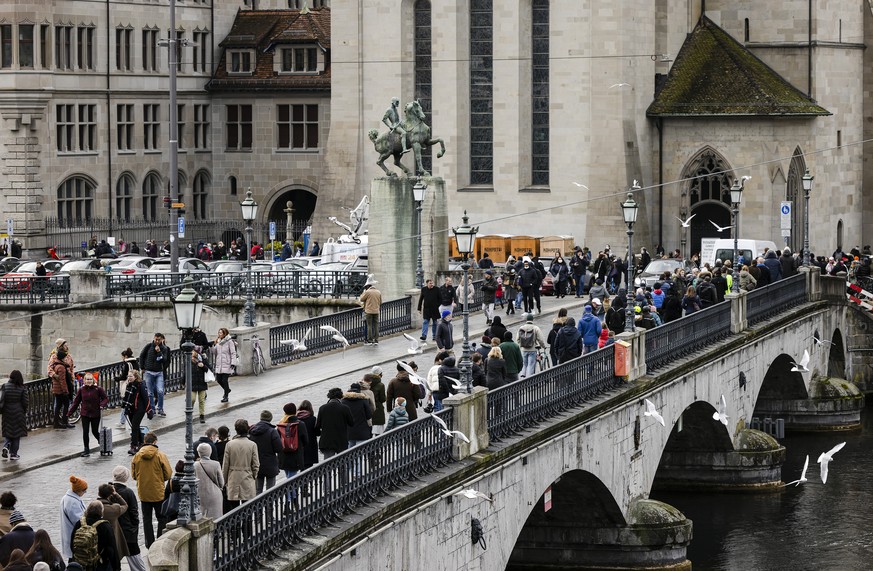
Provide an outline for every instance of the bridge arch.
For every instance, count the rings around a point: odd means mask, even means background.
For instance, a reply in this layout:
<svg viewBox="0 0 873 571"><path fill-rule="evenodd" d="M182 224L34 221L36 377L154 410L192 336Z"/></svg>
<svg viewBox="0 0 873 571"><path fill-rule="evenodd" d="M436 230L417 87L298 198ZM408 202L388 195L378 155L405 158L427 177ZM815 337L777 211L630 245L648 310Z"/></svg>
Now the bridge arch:
<svg viewBox="0 0 873 571"><path fill-rule="evenodd" d="M805 399L809 397L806 381L800 372L792 372L793 363L799 359L783 353L773 360L765 374L761 388L758 394L758 401L770 399ZM811 360L810 367L814 366Z"/></svg>

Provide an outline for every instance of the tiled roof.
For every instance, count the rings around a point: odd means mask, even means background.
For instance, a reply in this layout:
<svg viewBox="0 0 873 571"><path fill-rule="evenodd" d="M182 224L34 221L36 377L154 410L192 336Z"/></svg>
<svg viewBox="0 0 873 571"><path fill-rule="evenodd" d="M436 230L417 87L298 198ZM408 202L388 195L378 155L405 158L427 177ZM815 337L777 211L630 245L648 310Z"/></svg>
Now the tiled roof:
<svg viewBox="0 0 873 571"><path fill-rule="evenodd" d="M239 10L230 31L219 45L223 50L214 75L205 89L212 92L223 91L330 91L330 12L329 8L301 10ZM276 47L295 44L317 45L326 54L324 71L317 74L279 74L274 71L274 57L281 57ZM254 49L256 54L254 72L250 75L237 75L227 73L227 49Z"/></svg>
<svg viewBox="0 0 873 571"><path fill-rule="evenodd" d="M658 117L705 116L808 116L831 115L829 112L792 85L704 15L684 43L662 87L647 111L647 116Z"/></svg>

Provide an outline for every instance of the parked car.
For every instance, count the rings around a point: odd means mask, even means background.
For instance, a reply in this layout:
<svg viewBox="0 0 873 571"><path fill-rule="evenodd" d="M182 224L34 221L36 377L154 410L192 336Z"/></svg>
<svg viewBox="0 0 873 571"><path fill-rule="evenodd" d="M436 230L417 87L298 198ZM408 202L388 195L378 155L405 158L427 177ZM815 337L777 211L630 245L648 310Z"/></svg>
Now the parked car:
<svg viewBox="0 0 873 571"><path fill-rule="evenodd" d="M62 265L55 273L55 275L69 274L72 270L100 270L104 268L101 260L95 259L80 259L78 260L72 260Z"/></svg>
<svg viewBox="0 0 873 571"><path fill-rule="evenodd" d="M21 263L9 272L0 277L0 291L26 292L31 290L32 280L36 274L36 261L27 261ZM46 277L51 276L61 268L68 260L59 260L51 259L42 262L46 270Z"/></svg>
<svg viewBox="0 0 873 571"><path fill-rule="evenodd" d="M209 285L208 295L222 298L245 293L247 281L246 260L220 260L211 263L211 275L202 278L204 282ZM260 274L272 270L272 263L260 261L252 261L253 295L260 297L264 296L269 290L269 281L262 279Z"/></svg>
<svg viewBox="0 0 873 571"><path fill-rule="evenodd" d="M634 280L635 287L651 287L655 282L659 281L662 275L666 272L673 273L676 269L683 268L689 273L693 266L690 261L679 259L670 258L668 259L660 259L651 261L636 277Z"/></svg>
<svg viewBox="0 0 873 571"><path fill-rule="evenodd" d="M128 275L142 273L146 272L154 263L155 259L147 256L125 254L121 257L116 259L108 260L108 266L112 274L117 274Z"/></svg>
<svg viewBox="0 0 873 571"><path fill-rule="evenodd" d="M171 288L173 296L181 290L181 282L185 275L191 274L194 279L193 288L204 297L209 297L211 293L211 285L207 278L210 274L210 268L200 259L183 257L178 258L178 273L171 273L171 261L169 257L155 259L148 269L141 275L136 276L136 280L141 280L140 293L154 292L156 295L165 296L169 286L179 286Z"/></svg>
<svg viewBox="0 0 873 571"><path fill-rule="evenodd" d="M311 297L315 298L324 295L331 295L335 297L359 295L363 290L363 286L367 278L367 272L355 268L356 262L334 262L318 264L317 269L305 269L296 265L290 259L283 262L274 263L270 292L281 297L294 296Z"/></svg>
<svg viewBox="0 0 873 571"><path fill-rule="evenodd" d="M18 257L6 257L0 258L0 275L4 275L12 270L21 263Z"/></svg>

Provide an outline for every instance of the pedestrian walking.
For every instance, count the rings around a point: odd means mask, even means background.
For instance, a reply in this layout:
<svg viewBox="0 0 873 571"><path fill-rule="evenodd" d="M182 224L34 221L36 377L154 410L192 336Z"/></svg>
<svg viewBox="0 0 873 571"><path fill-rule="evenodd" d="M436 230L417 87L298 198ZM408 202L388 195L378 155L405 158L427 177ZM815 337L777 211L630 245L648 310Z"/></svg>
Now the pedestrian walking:
<svg viewBox="0 0 873 571"><path fill-rule="evenodd" d="M527 313L525 316L525 324L520 327L517 337L522 356L523 366L521 377L526 378L536 373L536 360L538 348L545 348L547 345L546 340L540 328L533 323L534 317L532 313Z"/></svg>
<svg viewBox="0 0 873 571"><path fill-rule="evenodd" d="M484 274L484 279L480 287L483 299L482 303L484 312L486 319L486 325L491 325L494 317L494 312L497 292L500 287L493 275L492 269L487 269Z"/></svg>
<svg viewBox="0 0 873 571"><path fill-rule="evenodd" d="M259 467L256 479L256 493L260 494L264 489L265 483L267 489L271 489L275 484L279 469L278 455L282 452L282 446L281 437L272 422L273 416L269 410L263 410L257 423L250 427L248 434L249 439L255 443L257 448Z"/></svg>
<svg viewBox="0 0 873 571"><path fill-rule="evenodd" d="M582 337L577 328L575 320L571 317L567 317L565 323L557 333L555 341L555 352L557 356L559 364L565 363L582 355L583 351L583 344Z"/></svg>
<svg viewBox="0 0 873 571"><path fill-rule="evenodd" d="M523 259L522 269L519 271L518 278L523 298L524 311L527 313L533 312L536 306L534 292L541 280L538 271L534 266L530 257L526 256Z"/></svg>
<svg viewBox="0 0 873 571"><path fill-rule="evenodd" d="M343 391L339 388L331 388L327 394L328 402L321 406L318 412L315 429L315 435L319 437L317 445L326 459L346 450L348 446L348 428L354 424L354 419L349 408L341 402Z"/></svg>
<svg viewBox="0 0 873 571"><path fill-rule="evenodd" d="M82 498L88 489L88 485L86 481L73 475L69 477L71 487L61 499L60 514L61 552L65 561L69 560L72 556L72 551L70 542L73 530L75 525L85 512L85 504Z"/></svg>
<svg viewBox="0 0 873 571"><path fill-rule="evenodd" d="M209 427L201 437L194 443L195 451L195 459L199 457L198 449L200 444L205 443L210 446L210 451L207 455L207 457L214 460L218 460L218 452L216 443L219 437L219 431L213 427Z"/></svg>
<svg viewBox="0 0 873 571"><path fill-rule="evenodd" d="M435 339L437 346L440 351L450 351L452 348L454 343L453 339L452 314L450 310L446 309L441 312L441 318L437 327Z"/></svg>
<svg viewBox="0 0 873 571"><path fill-rule="evenodd" d="M118 393L122 399L126 393L128 380L128 376L131 370L135 370L139 371L140 368L137 360L133 355L133 350L129 347L121 352L122 363L124 366L119 376L115 380L118 387ZM127 424L127 416L125 408L122 405L119 421L119 427L125 427Z"/></svg>
<svg viewBox="0 0 873 571"><path fill-rule="evenodd" d="M297 406L293 403L286 403L283 408L284 415L277 426L282 442L282 450L279 454L279 468L283 470L286 478L291 478L304 469L305 461L304 455L306 447L310 440L306 425L300 421L297 415Z"/></svg>
<svg viewBox="0 0 873 571"><path fill-rule="evenodd" d="M165 499L164 488L165 482L169 481L172 475L172 471L167 455L158 449L158 436L153 432L148 432L143 439L144 443L132 459L131 466L132 477L137 483L137 491L140 501L143 527L146 547L150 547L155 541L154 519L157 519L158 529L162 530L166 521L161 512L161 505Z"/></svg>
<svg viewBox="0 0 873 571"><path fill-rule="evenodd" d="M374 287L378 283L374 278L374 274L369 274L364 286L364 290L359 299L359 303L363 308L366 326L366 345L378 345L379 329L379 316L382 300L382 296L380 291Z"/></svg>
<svg viewBox="0 0 873 571"><path fill-rule="evenodd" d="M236 435L226 444L222 467L222 471L227 491L228 507L234 508L256 496L256 484L260 466L257 444L248 438L249 424L245 419L238 419L234 424Z"/></svg>
<svg viewBox="0 0 873 571"><path fill-rule="evenodd" d="M109 399L103 388L97 385L93 374L89 372L84 374L84 384L78 391L66 416L71 415L75 410L80 409L83 444L84 448L80 456L85 457L90 456L90 442L89 429L99 444L99 435L101 416L101 410L108 405Z"/></svg>
<svg viewBox="0 0 873 571"><path fill-rule="evenodd" d="M52 380L53 409L54 407L53 427L57 429L74 428L69 422L67 413L74 390L73 378L74 372L74 362L72 357L69 353L69 348L65 339L60 338L55 341L56 345L49 358L47 376Z"/></svg>
<svg viewBox="0 0 873 571"><path fill-rule="evenodd" d="M441 297L439 289L435 287L433 279L427 279L425 285L421 289L417 308L422 317L422 327L420 339L426 342L429 325L432 330L432 337L435 341L437 332L437 324L441 315L439 307L441 302Z"/></svg>
<svg viewBox="0 0 873 571"><path fill-rule="evenodd" d="M317 419L311 403L308 399L301 402L297 412L298 419L306 428L308 437L308 441L304 446L304 470L309 468L318 462L319 458L318 453L318 444L316 436L316 429Z"/></svg>
<svg viewBox="0 0 873 571"><path fill-rule="evenodd" d="M583 340L583 354L587 354L596 350L602 328L602 323L593 313L593 307L590 305L586 305L582 316L578 324L577 328Z"/></svg>
<svg viewBox="0 0 873 571"><path fill-rule="evenodd" d="M213 344L213 370L215 374L217 382L224 392L221 402L228 402L231 390L229 386L229 376L235 372L235 364L238 358L238 354L235 341L230 336L228 328L220 328L217 337Z"/></svg>
<svg viewBox="0 0 873 571"><path fill-rule="evenodd" d="M215 520L223 515L223 496L222 491L225 485L221 464L209 458L211 447L209 443L200 443L197 447L198 457L194 465L195 476L198 480L198 493L201 515Z"/></svg>
<svg viewBox="0 0 873 571"><path fill-rule="evenodd" d="M122 402L122 406L130 423L131 431L131 441L128 454L133 455L137 452L142 444L143 437L141 428L141 424L144 417L152 418L154 413L145 384L141 380L140 371L133 369L128 372L126 389Z"/></svg>
<svg viewBox="0 0 873 571"><path fill-rule="evenodd" d="M438 308L439 314L441 317L447 309L451 313L452 313L457 302L457 297L453 282L451 277L445 277L443 285L439 287L440 304Z"/></svg>
<svg viewBox="0 0 873 571"><path fill-rule="evenodd" d="M417 401L422 400L421 386L413 383L405 369L398 364L396 370L396 376L389 381L386 391L386 402L389 409L393 409L396 404L396 400L401 397L405 399L408 416L411 421L417 419ZM413 360L406 364L415 371L417 367ZM448 354L441 351L437 356L437 359Z"/></svg>
<svg viewBox="0 0 873 571"><path fill-rule="evenodd" d="M396 405L389 414L385 430L387 431L393 428L401 426L408 423L409 420L406 408L406 399L402 397L398 397L396 400Z"/></svg>
<svg viewBox="0 0 873 571"><path fill-rule="evenodd" d="M7 382L0 386L0 414L2 414L2 435L4 439L3 447L0 453L3 460L11 460L16 461L20 459L19 450L21 438L26 437L28 433L26 422L26 415L29 403L29 397L24 385L22 373L18 370L12 370Z"/></svg>
<svg viewBox="0 0 873 571"><path fill-rule="evenodd" d="M455 358L450 356L443 359L438 370L438 390L433 392L434 406L434 413L443 409L442 401L459 391L457 387L448 377L456 379L460 379L461 375L460 370L457 368Z"/></svg>
<svg viewBox="0 0 873 571"><path fill-rule="evenodd" d="M146 571L146 567L142 558L138 542L140 519L140 512L135 491L126 485L130 478L130 472L125 466L116 466L112 472L112 484L117 494L123 498L127 505L127 509L118 519L121 530L121 537L125 545L122 549L119 543L119 553L127 558L128 565L131 571Z"/></svg>
<svg viewBox="0 0 873 571"><path fill-rule="evenodd" d="M373 371L378 370L378 374L372 372L364 376L364 382L368 384L370 392L373 394L374 406L372 421L372 432L374 436L380 434L384 431L384 427L386 420L386 389L385 385L382 381L382 368L377 366L373 368Z"/></svg>
<svg viewBox="0 0 873 571"><path fill-rule="evenodd" d="M519 375L523 368L523 360L520 348L513 340L513 336L510 331L506 331L503 338L505 340L499 344L503 357L506 363L506 374L507 382L510 383L517 381L519 379Z"/></svg>
<svg viewBox="0 0 873 571"><path fill-rule="evenodd" d="M199 346L195 346L191 354L192 368L191 378L192 384L192 406L195 399L198 403L199 419L201 424L206 423L205 412L205 402L207 397L208 385L206 378L207 371L211 373L206 361L201 353Z"/></svg>
<svg viewBox="0 0 873 571"><path fill-rule="evenodd" d="M494 390L507 384L506 368L506 364L501 351L500 347L491 347L486 364L486 385L489 390Z"/></svg>
<svg viewBox="0 0 873 571"><path fill-rule="evenodd" d="M99 486L98 491L98 500L103 506L103 519L107 520L112 528L116 551L118 555L120 570L120 558L128 556L127 545L119 519L128 509L128 505L125 499L117 493L114 486L108 482Z"/></svg>
<svg viewBox="0 0 873 571"><path fill-rule="evenodd" d="M165 375L170 365L170 351L165 342L165 336L161 333L155 333L152 342L144 346L140 354L139 361L143 371L143 379L150 395L152 406L159 416L166 416L163 405L164 399Z"/></svg>

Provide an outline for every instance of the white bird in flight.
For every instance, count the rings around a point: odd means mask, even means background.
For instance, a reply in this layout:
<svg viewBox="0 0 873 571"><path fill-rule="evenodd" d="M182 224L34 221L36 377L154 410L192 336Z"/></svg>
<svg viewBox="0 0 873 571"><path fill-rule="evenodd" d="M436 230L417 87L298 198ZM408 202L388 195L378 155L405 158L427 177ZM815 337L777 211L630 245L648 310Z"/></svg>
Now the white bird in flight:
<svg viewBox="0 0 873 571"><path fill-rule="evenodd" d="M812 334L811 338L814 342L816 346L830 345L834 345L834 343L819 338Z"/></svg>
<svg viewBox="0 0 873 571"><path fill-rule="evenodd" d="M683 228L687 228L690 227L690 222L693 217L697 215L695 214L690 215L687 219L683 221L680 217L676 216L676 219L679 220Z"/></svg>
<svg viewBox="0 0 873 571"><path fill-rule="evenodd" d="M494 499L488 495L473 489L466 489L455 493L454 495L458 496L462 496L469 499L473 499L480 498L488 501L492 503L494 502Z"/></svg>
<svg viewBox="0 0 873 571"><path fill-rule="evenodd" d="M630 86L630 84L626 83L617 83L610 86L609 89L618 88L620 88L626 86Z"/></svg>
<svg viewBox="0 0 873 571"><path fill-rule="evenodd" d="M710 219L710 223L716 228L719 233L732 228L733 227L732 225L721 227L711 220Z"/></svg>
<svg viewBox="0 0 873 571"><path fill-rule="evenodd" d="M410 342L410 346L407 350L407 353L411 355L419 354L423 353L423 351L427 344L417 339L406 333L402 335Z"/></svg>
<svg viewBox="0 0 873 571"><path fill-rule="evenodd" d="M587 190L591 190L586 185L573 181L573 184L577 186L578 187L584 188Z"/></svg>
<svg viewBox="0 0 873 571"><path fill-rule="evenodd" d="M792 362L793 366L790 372L809 372L808 366L810 359L808 351L804 349L804 354L799 363Z"/></svg>
<svg viewBox="0 0 873 571"><path fill-rule="evenodd" d="M728 425L728 420L726 402L724 395L721 395L721 400L718 412L713 413L713 419L719 421L726 426Z"/></svg>
<svg viewBox="0 0 873 571"><path fill-rule="evenodd" d="M306 342L310 336L313 329L310 327L305 334L301 340L293 339L280 341L280 344L285 345L291 345L292 349L292 352L301 352L307 350Z"/></svg>
<svg viewBox="0 0 873 571"><path fill-rule="evenodd" d="M451 377L447 375L444 375L444 378L448 380L454 387L460 390L460 389L464 388L465 385L458 379Z"/></svg>
<svg viewBox="0 0 873 571"><path fill-rule="evenodd" d="M659 422L663 426L665 426L665 422L661 414L657 410L654 404L648 399L644 399L647 409L644 413L644 416L650 416Z"/></svg>
<svg viewBox="0 0 873 571"><path fill-rule="evenodd" d="M808 481L806 475L809 463L809 456L807 455L801 474L799 479L788 483L787 482L786 486L793 484L797 486Z"/></svg>
<svg viewBox="0 0 873 571"><path fill-rule="evenodd" d="M335 328L329 325L323 325L319 328L329 333L333 333L332 338L342 344L343 354L344 354L346 348L350 345L347 339Z"/></svg>
<svg viewBox="0 0 873 571"><path fill-rule="evenodd" d="M466 443L470 443L469 438L460 431L455 431L449 430L447 425L440 417L435 415L431 415L431 418L438 423L441 428L439 429L447 436L452 437L456 437L462 440Z"/></svg>
<svg viewBox="0 0 873 571"><path fill-rule="evenodd" d="M413 368L403 361L398 360L397 363L402 368L409 374L410 381L414 384L424 384L426 379L418 375Z"/></svg>
<svg viewBox="0 0 873 571"><path fill-rule="evenodd" d="M828 475L828 465L833 459L833 455L842 449L846 444L846 442L842 442L826 452L824 452L819 456L818 461L820 465L820 471L822 483L826 483Z"/></svg>

